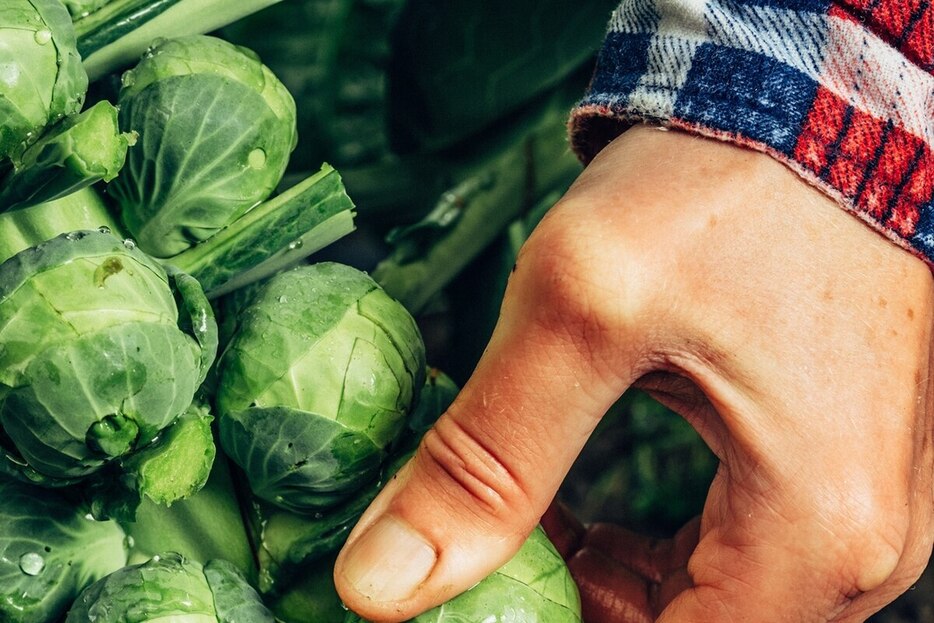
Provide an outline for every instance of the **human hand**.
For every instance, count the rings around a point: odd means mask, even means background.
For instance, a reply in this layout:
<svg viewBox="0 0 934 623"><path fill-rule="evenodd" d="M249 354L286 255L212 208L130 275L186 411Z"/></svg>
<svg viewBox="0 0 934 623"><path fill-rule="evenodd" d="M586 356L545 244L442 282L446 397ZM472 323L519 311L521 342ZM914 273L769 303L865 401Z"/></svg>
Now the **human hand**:
<svg viewBox="0 0 934 623"><path fill-rule="evenodd" d="M335 582L347 606L373 621L399 622L458 594L507 561L540 518L600 417L630 385L642 387L690 421L721 461L700 520L686 527L672 545L661 545L603 526L555 535L580 586L586 623L747 621L860 622L904 591L923 569L931 551L934 454L932 447L931 329L934 318L934 290L928 266L862 224L768 156L708 139L636 126L603 150L529 238L511 277L496 330L480 363L454 404L425 437L414 459L391 481L361 519L336 563Z"/></svg>

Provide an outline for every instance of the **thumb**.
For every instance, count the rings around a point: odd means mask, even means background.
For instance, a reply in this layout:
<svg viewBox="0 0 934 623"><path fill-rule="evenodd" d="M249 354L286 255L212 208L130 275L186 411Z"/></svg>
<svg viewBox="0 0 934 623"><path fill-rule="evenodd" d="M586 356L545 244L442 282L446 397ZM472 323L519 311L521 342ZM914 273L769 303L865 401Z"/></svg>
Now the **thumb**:
<svg viewBox="0 0 934 623"><path fill-rule="evenodd" d="M413 459L389 482L352 531L335 565L335 585L346 606L369 620L386 622L406 620L466 590L507 561L516 552L541 517L599 419L631 382L633 344L620 344L621 331L612 330L600 318L620 318L619 313L598 313L581 302L601 298L581 295L568 262L556 262L553 255L528 251L535 237L526 246L511 277L499 321L483 358L455 401L423 439Z"/></svg>

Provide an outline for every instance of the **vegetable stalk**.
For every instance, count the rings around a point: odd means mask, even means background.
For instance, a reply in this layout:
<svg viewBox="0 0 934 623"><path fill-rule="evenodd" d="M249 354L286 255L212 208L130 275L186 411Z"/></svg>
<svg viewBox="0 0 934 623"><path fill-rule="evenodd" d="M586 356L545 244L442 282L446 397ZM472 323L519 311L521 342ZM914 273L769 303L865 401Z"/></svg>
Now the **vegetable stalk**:
<svg viewBox="0 0 934 623"><path fill-rule="evenodd" d="M90 79L95 80L133 62L158 39L211 32L281 0L176 0L115 0L102 9L76 21L75 28L83 63Z"/></svg>
<svg viewBox="0 0 934 623"><path fill-rule="evenodd" d="M215 298L295 264L309 255L352 231L354 227L353 203L347 195L338 172L328 165L323 165L320 171L273 198L260 204L209 239L164 261L199 279L210 298Z"/></svg>
<svg viewBox="0 0 934 623"><path fill-rule="evenodd" d="M0 263L21 251L36 246L61 234L73 231L106 229L119 237L123 237L121 227L114 218L100 197L93 189L88 187L58 199L20 210L0 214Z"/></svg>
<svg viewBox="0 0 934 623"><path fill-rule="evenodd" d="M373 270L373 277L392 296L404 304L413 314L417 314L475 257L515 220L534 205L537 198L560 185L565 185L580 171L580 164L568 149L563 128L566 116L566 95L560 91L548 102L532 129L480 166L465 167L458 183L441 197L433 211L419 223L396 232L389 238L396 248Z"/></svg>

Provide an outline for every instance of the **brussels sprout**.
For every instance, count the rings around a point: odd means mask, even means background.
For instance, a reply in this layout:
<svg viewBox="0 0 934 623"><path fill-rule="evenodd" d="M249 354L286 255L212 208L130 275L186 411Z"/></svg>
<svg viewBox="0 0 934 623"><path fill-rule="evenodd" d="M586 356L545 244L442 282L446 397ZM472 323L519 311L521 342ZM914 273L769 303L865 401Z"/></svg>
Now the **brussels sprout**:
<svg viewBox="0 0 934 623"><path fill-rule="evenodd" d="M274 617L262 603L258 595L231 563L220 559L212 560L202 565L174 552L156 556L144 563L125 567L99 580L83 591L70 610L64 623L145 623L151 621L183 623L274 623Z"/></svg>
<svg viewBox="0 0 934 623"><path fill-rule="evenodd" d="M577 588L564 562L541 528L537 527L514 557L503 566L469 590L437 607L411 619L408 623L481 623L494 622L525 623L581 623L580 597ZM349 611L343 623L361 623L365 620Z"/></svg>
<svg viewBox="0 0 934 623"><path fill-rule="evenodd" d="M222 447L245 471L254 494L281 507L298 512L320 510L338 502L375 476L388 448L403 429L406 417L425 378L424 344L412 317L367 275L351 267L333 263L322 263L282 272L260 287L238 317L238 326L219 364L219 383L216 398Z"/></svg>
<svg viewBox="0 0 934 623"><path fill-rule="evenodd" d="M0 81L0 162L17 158L28 145L37 139L46 125L63 117L80 111L88 84L88 79L77 51L74 30L69 13L59 0L4 0L0 5L0 65L3 69Z"/></svg>
<svg viewBox="0 0 934 623"><path fill-rule="evenodd" d="M172 256L209 237L267 198L279 183L297 139L294 100L278 79L250 51L213 37L199 35L164 41L150 50L135 68L125 73L118 101L121 129L138 133L139 141L127 158L127 165L107 189L120 206L127 230L147 253L163 258Z"/></svg>
<svg viewBox="0 0 934 623"><path fill-rule="evenodd" d="M95 521L76 505L57 492L30 485L0 476L0 616L0 620L21 623L41 623L60 620L71 603L86 586L126 564L126 546L124 533L116 523Z"/></svg>
<svg viewBox="0 0 934 623"><path fill-rule="evenodd" d="M111 461L144 447L188 408L216 352L216 327L210 308L196 281L184 274L169 273L130 243L103 231L71 232L15 255L0 266L0 425L7 439L31 470L55 478L80 478L96 471Z"/></svg>

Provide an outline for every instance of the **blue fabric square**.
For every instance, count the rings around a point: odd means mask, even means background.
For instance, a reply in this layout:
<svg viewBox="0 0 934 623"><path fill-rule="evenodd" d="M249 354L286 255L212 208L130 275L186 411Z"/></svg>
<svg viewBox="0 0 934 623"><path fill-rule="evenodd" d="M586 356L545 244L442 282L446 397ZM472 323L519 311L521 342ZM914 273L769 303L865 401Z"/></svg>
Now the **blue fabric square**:
<svg viewBox="0 0 934 623"><path fill-rule="evenodd" d="M592 81L589 94L584 103L590 102L605 103L611 99L618 102L631 93L647 69L648 53L653 34L609 32L606 38L598 59L597 68Z"/></svg>
<svg viewBox="0 0 934 623"><path fill-rule="evenodd" d="M674 116L687 122L700 124L728 133L740 134L754 141L763 143L787 155L792 155L799 133L816 94L818 84L807 75L775 59L760 54L712 44L702 44L696 52L687 79L675 103Z"/></svg>
<svg viewBox="0 0 934 623"><path fill-rule="evenodd" d="M769 7L782 10L786 10L815 13L826 15L832 3L830 0L734 0L738 5L759 6Z"/></svg>
<svg viewBox="0 0 934 623"><path fill-rule="evenodd" d="M914 236L910 240L911 245L930 259L934 257L934 201L931 201L921 207L918 221L916 225Z"/></svg>

